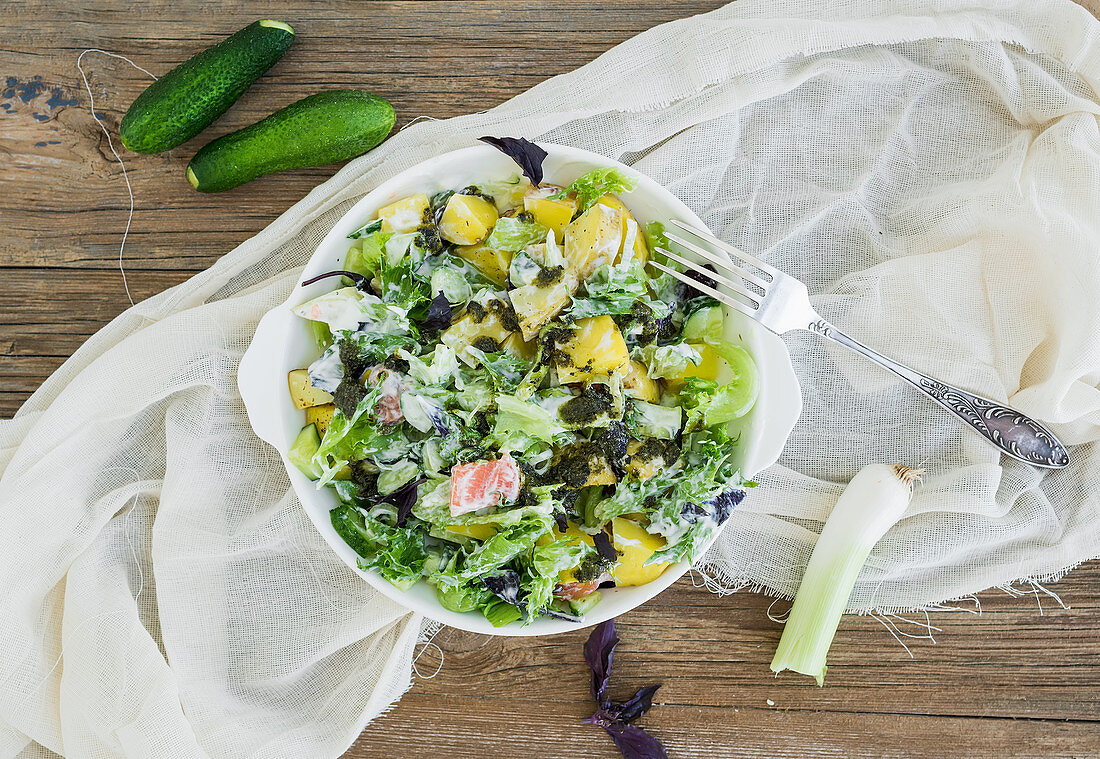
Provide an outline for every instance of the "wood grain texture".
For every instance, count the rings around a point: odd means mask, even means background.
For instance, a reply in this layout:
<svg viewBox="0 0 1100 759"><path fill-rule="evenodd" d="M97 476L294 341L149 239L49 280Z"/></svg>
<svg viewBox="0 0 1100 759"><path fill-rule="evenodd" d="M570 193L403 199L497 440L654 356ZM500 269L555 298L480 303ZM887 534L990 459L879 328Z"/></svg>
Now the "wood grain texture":
<svg viewBox="0 0 1100 759"><path fill-rule="evenodd" d="M417 0L340 4L274 0L259 10L243 0L155 2L8 0L0 5L0 159L4 180L0 216L0 416L9 416L84 340L128 305L118 270L118 245L127 214L125 185L105 139L92 119L75 64L80 51L91 46L122 53L158 74L261 14L293 22L299 36L290 52L211 128L189 143L160 156L126 156L137 205L124 261L134 299L145 298L186 279L255 233L335 170L330 167L281 174L215 197L191 192L182 175L186 162L201 144L321 88L362 87L393 101L401 125L418 116L448 117L493 106L545 79L584 64L617 43L661 22L717 8L721 0L535 0L519 4L493 0ZM663 739L674 757L1100 757L1100 563L1092 562L1054 586L1071 609L1063 609L1046 596L1012 598L998 591L981 594L981 616L963 611L931 615L937 642L909 639L911 658L876 618L845 618L831 656L827 687L819 689L796 676L773 678L767 667L782 628L768 619L769 598L743 593L720 599L685 579L649 604L622 617L613 691L623 695L655 680L665 683L644 723ZM435 641L446 656L438 677L418 680L397 707L370 725L346 756L350 759L384 757L615 757L617 752L600 730L578 723L590 710L580 634L534 639L487 638L446 629ZM94 54L84 58L97 110L115 134L120 115L148 80L124 62ZM429 648L418 663L429 674L438 660ZM1097 14L1100 0L1085 0L1084 5ZM897 622L904 631L920 633L919 626Z"/></svg>

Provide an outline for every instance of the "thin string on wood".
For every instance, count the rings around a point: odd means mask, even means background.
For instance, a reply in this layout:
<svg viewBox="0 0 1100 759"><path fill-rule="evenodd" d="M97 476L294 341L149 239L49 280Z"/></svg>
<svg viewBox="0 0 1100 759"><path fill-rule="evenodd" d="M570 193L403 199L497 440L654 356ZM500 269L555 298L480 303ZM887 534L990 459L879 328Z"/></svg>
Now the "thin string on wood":
<svg viewBox="0 0 1100 759"><path fill-rule="evenodd" d="M421 679L431 679L438 675L441 670L444 663L445 656L443 650L434 642L434 638L442 631L443 625L437 625L434 629L426 628L419 641L420 648L413 658L411 664L412 671ZM433 648L438 652L439 660L435 671L428 675L422 674L417 667L417 662L429 647Z"/></svg>
<svg viewBox="0 0 1100 759"><path fill-rule="evenodd" d="M120 166L127 190L129 203L128 215L121 242L118 257L118 264L126 294L131 306L135 305L130 291L124 266L124 251L134 212L135 204L133 191L124 162L116 148L110 132L95 111L94 96L82 64L83 57L89 53L97 53L124 61L150 77L155 81L157 77L146 69L124 56L100 49L84 49L77 58L76 64L89 98L89 107L93 119L107 138L109 149Z"/></svg>

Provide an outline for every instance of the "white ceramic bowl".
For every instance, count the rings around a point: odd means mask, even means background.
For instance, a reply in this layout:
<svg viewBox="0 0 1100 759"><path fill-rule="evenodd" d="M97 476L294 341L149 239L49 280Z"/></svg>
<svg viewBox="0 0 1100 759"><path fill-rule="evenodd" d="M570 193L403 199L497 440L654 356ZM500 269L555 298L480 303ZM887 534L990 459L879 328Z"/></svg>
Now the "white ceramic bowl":
<svg viewBox="0 0 1100 759"><path fill-rule="evenodd" d="M454 627L489 635L532 636L575 630L609 619L635 608L668 587L689 569L686 561L670 567L658 579L645 585L604 590L601 602L580 622L547 619L495 628L478 612L455 613L440 606L432 586L422 582L405 592L394 587L375 572L358 570L355 552L337 535L330 522L329 511L338 503L331 489L319 490L286 459L287 451L303 424L303 414L291 404L285 379L290 370L308 365L319 354L306 322L291 313L290 308L334 288L330 279L303 288L300 282L321 273L340 268L349 245L346 235L374 215L383 205L417 192L431 193L518 173L512 160L488 145L479 145L443 154L414 166L385 182L356 203L318 246L288 300L265 315L239 367L238 385L255 433L279 450L294 488L308 515L334 551L378 591L414 611ZM801 410L801 394L785 345L777 336L732 311L727 317L727 336L743 341L758 363L762 380L759 399L752 413L738 424L742 436L738 451L742 471L748 478L776 461ZM703 229L703 223L688 207L656 182L630 168L593 153L571 147L543 144L549 155L544 164L545 181L564 186L591 169L613 165L637 180L637 188L622 197L640 223L678 219Z"/></svg>

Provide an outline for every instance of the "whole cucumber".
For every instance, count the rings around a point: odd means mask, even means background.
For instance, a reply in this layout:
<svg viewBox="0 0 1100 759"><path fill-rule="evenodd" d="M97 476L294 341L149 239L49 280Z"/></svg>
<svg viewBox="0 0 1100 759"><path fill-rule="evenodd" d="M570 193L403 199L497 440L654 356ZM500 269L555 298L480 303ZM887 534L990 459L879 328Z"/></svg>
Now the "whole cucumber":
<svg viewBox="0 0 1100 759"><path fill-rule="evenodd" d="M201 192L217 192L231 189L260 176L290 169L319 166L349 159L366 152L384 140L395 124L395 111L388 101L370 93L353 90L332 90L315 94L298 101L243 129L223 136L204 146L190 161L186 174L191 185Z"/></svg>
<svg viewBox="0 0 1100 759"><path fill-rule="evenodd" d="M281 58L294 40L294 31L287 23L271 20L259 20L179 65L153 83L134 100L121 121L120 136L126 148L139 153L157 153L176 147L196 135L226 111L252 83Z"/></svg>

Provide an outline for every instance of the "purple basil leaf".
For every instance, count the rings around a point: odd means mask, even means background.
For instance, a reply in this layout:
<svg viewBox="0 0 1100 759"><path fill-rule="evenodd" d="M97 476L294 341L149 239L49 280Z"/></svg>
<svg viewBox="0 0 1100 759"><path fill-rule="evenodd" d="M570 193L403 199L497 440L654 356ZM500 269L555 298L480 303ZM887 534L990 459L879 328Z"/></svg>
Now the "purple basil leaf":
<svg viewBox="0 0 1100 759"><path fill-rule="evenodd" d="M445 294L442 291L434 297L429 306L427 314L424 320L420 323L421 328L427 331L436 330L442 331L451 325L453 314L453 310Z"/></svg>
<svg viewBox="0 0 1100 759"><path fill-rule="evenodd" d="M614 724L604 726L605 730L613 740L625 759L668 759L668 756L661 742L641 728L631 724Z"/></svg>
<svg viewBox="0 0 1100 759"><path fill-rule="evenodd" d="M520 577L517 571L511 570L506 571L493 575L483 577L482 582L494 595L509 604L518 605L520 586Z"/></svg>
<svg viewBox="0 0 1100 759"><path fill-rule="evenodd" d="M627 723L632 722L640 717L651 708L653 696L662 684L655 684L641 689L627 702L620 704L613 703L608 711L619 720Z"/></svg>
<svg viewBox="0 0 1100 759"><path fill-rule="evenodd" d="M611 669L614 649L619 640L615 633L614 618L598 624L593 630L585 644L584 651L586 660L591 670L591 696L598 704L602 703L607 687Z"/></svg>
<svg viewBox="0 0 1100 759"><path fill-rule="evenodd" d="M614 547L608 534L602 530L593 536L594 545L600 557L607 561L612 562L616 561L618 557L618 552Z"/></svg>
<svg viewBox="0 0 1100 759"><path fill-rule="evenodd" d="M547 156L547 152L537 145L523 138L504 137L500 138L485 136L478 139L481 141L491 145L512 158L535 186L539 186L544 176L542 164Z"/></svg>
<svg viewBox="0 0 1100 759"><path fill-rule="evenodd" d="M418 485L424 481L424 477L409 482L397 490L381 498L380 502L391 503L397 507L397 526L403 527L417 500Z"/></svg>

